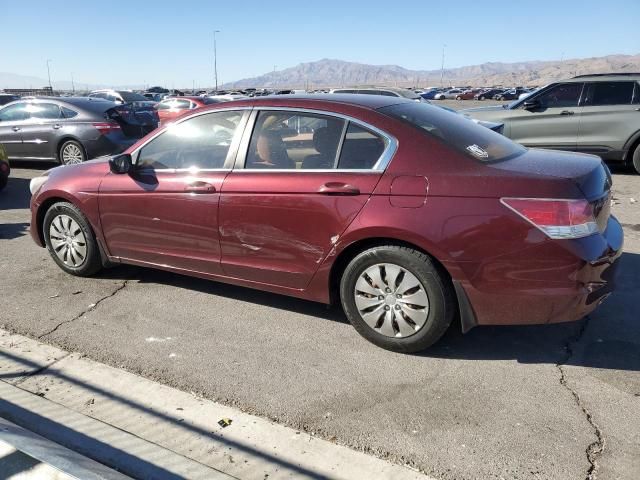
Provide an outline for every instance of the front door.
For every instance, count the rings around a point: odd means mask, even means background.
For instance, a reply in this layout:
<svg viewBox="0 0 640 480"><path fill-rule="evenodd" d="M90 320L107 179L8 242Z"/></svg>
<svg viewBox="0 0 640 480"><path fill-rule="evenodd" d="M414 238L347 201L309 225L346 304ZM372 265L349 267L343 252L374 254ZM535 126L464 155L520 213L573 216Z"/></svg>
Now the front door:
<svg viewBox="0 0 640 480"><path fill-rule="evenodd" d="M4 108L0 109L0 142L4 147L9 160L21 159L24 155L24 148L22 140L22 130L29 119L29 115L26 102L20 102L5 106Z"/></svg>
<svg viewBox="0 0 640 480"><path fill-rule="evenodd" d="M512 110L509 119L509 127L508 136L515 141L529 147L548 148L567 150L576 150L581 109L579 102L584 83L576 82L555 85L537 94L528 97L527 101L539 101L539 107L529 110L524 109L522 105L516 109Z"/></svg>
<svg viewBox="0 0 640 480"><path fill-rule="evenodd" d="M107 174L100 187L99 205L103 233L110 254L131 261L211 274L220 274L220 250L218 228L218 205L222 184L231 167L248 113L241 110L230 110L203 114L182 121L153 138L133 154L135 167L130 174Z"/></svg>
<svg viewBox="0 0 640 480"><path fill-rule="evenodd" d="M21 133L24 146L24 158L30 159L49 160L57 160L57 140L59 137L59 131L63 126L63 116L60 107L56 104L44 102L28 102L27 109L31 117L23 125Z"/></svg>
<svg viewBox="0 0 640 480"><path fill-rule="evenodd" d="M249 141L249 130L245 135L236 168L225 178L220 205L220 234L223 271L226 275L251 281L296 289L305 289L322 261L368 200L383 173L378 161L391 143L388 138L339 117L292 110L262 110L253 114L249 124L255 124Z"/></svg>

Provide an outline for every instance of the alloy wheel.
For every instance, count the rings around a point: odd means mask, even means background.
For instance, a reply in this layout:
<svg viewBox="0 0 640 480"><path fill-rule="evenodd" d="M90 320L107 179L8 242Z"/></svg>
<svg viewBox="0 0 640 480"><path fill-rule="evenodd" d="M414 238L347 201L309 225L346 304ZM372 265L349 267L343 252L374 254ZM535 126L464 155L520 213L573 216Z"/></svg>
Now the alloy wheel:
<svg viewBox="0 0 640 480"><path fill-rule="evenodd" d="M66 265L70 267L77 268L83 264L87 255L87 244L85 235L81 228L75 220L67 215L62 214L55 217L51 223L49 229L49 236L52 248L57 257Z"/></svg>
<svg viewBox="0 0 640 480"><path fill-rule="evenodd" d="M355 285L354 293L355 303L362 319L375 331L387 337L403 338L414 334L424 326L427 320L429 312L429 299L424 287L415 275L406 269L398 265L390 263L380 263L367 268L359 277Z"/></svg>
<svg viewBox="0 0 640 480"><path fill-rule="evenodd" d="M70 144L65 145L62 151L62 162L67 165L74 164L80 164L83 160L83 153L79 146L73 143L68 143Z"/></svg>

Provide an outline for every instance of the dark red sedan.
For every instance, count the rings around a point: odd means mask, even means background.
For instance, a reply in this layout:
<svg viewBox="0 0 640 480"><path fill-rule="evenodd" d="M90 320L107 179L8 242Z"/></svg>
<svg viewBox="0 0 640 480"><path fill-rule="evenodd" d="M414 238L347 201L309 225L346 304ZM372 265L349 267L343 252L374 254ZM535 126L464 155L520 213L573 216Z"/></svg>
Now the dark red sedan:
<svg viewBox="0 0 640 480"><path fill-rule="evenodd" d="M476 325L535 324L577 320L593 310L612 291L612 279L623 244L622 228L609 211L611 175L597 156L526 149L504 137L441 108L396 97L357 95L321 95L304 97L280 96L233 102L200 109L151 134L119 156L54 169L32 181L32 237L39 246L46 246L55 262L69 274L87 276L106 265L121 263L153 267L322 302L340 302L350 322L365 338L386 349L405 352L422 350L437 341L456 317L465 332Z"/></svg>
<svg viewBox="0 0 640 480"><path fill-rule="evenodd" d="M221 103L221 100L208 97L194 96L183 96L179 97L169 97L156 104L160 125L167 123L175 119L187 111L214 104Z"/></svg>

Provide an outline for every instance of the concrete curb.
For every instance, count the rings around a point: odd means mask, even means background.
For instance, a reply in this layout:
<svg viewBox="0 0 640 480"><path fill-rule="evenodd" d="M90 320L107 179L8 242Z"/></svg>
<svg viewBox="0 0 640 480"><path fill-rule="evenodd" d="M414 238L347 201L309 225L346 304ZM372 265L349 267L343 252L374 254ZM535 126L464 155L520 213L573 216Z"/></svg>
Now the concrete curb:
<svg viewBox="0 0 640 480"><path fill-rule="evenodd" d="M36 341L0 330L0 406L0 415L15 423L134 477L143 478L207 478L274 479L287 478L376 479L429 479L418 472L242 412L157 383L127 372L95 362ZM50 437L60 434L61 428L71 437L82 436L84 442L94 441L106 452L96 459L97 449L83 447L83 441L71 446ZM161 468L158 472L128 469L127 465L136 463L133 457L139 457L145 468ZM217 422L222 418L231 418L231 425L223 429ZM20 386L13 388L6 381Z"/></svg>

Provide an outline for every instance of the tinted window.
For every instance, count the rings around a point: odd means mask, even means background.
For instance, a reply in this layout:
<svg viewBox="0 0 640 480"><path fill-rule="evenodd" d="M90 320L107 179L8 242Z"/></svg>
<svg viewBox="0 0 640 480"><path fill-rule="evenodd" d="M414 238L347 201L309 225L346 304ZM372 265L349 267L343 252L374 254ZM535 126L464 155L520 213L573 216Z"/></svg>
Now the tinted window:
<svg viewBox="0 0 640 480"><path fill-rule="evenodd" d="M598 82L590 85L585 103L591 106L620 105L627 105L631 104L634 90L634 82Z"/></svg>
<svg viewBox="0 0 640 480"><path fill-rule="evenodd" d="M118 93L122 99L126 102L143 101L147 101L148 99L142 95L140 94L135 93L131 92L122 91L118 92Z"/></svg>
<svg viewBox="0 0 640 480"><path fill-rule="evenodd" d="M62 106L64 107L61 107L63 114L64 118L72 118L78 115L78 112L75 111L69 108Z"/></svg>
<svg viewBox="0 0 640 480"><path fill-rule="evenodd" d="M180 109L187 109L191 108L191 103L189 100L181 99L176 99L173 108Z"/></svg>
<svg viewBox="0 0 640 480"><path fill-rule="evenodd" d="M258 116L247 154L246 168L253 169L319 169L334 168L336 155L340 141L344 124L343 120L333 117L313 114L282 111L261 111Z"/></svg>
<svg viewBox="0 0 640 480"><path fill-rule="evenodd" d="M152 140L140 150L138 158L138 165L161 169L187 169L192 168L207 169L222 168L224 164L233 137L241 120L242 112L236 111L227 111L202 115L172 126L159 136Z"/></svg>
<svg viewBox="0 0 640 480"><path fill-rule="evenodd" d="M57 119L62 118L60 107L58 105L49 103L36 103L34 104L29 104L27 109L30 113L32 118L45 119Z"/></svg>
<svg viewBox="0 0 640 480"><path fill-rule="evenodd" d="M566 84L559 84L551 88L535 98L541 103L542 108L553 108L574 107L578 105L578 103L582 89L583 83L568 83Z"/></svg>
<svg viewBox="0 0 640 480"><path fill-rule="evenodd" d="M524 147L489 129L478 125L474 122L458 114L450 112L438 107L420 103L413 103L390 106L379 109L384 113L408 122L428 134L437 137L450 146L480 161L487 162L501 160L518 155L526 151Z"/></svg>
<svg viewBox="0 0 640 480"><path fill-rule="evenodd" d="M201 101L206 105L218 103L220 103L224 100L207 97L204 97L199 100Z"/></svg>
<svg viewBox="0 0 640 480"><path fill-rule="evenodd" d="M18 103L13 105L8 106L0 110L0 121L14 121L25 120L29 118L29 114L26 108L28 104L24 103Z"/></svg>
<svg viewBox="0 0 640 480"><path fill-rule="evenodd" d="M343 144L338 165L338 169L372 169L384 151L385 147L385 142L381 137L355 124L350 122L346 134Z"/></svg>

